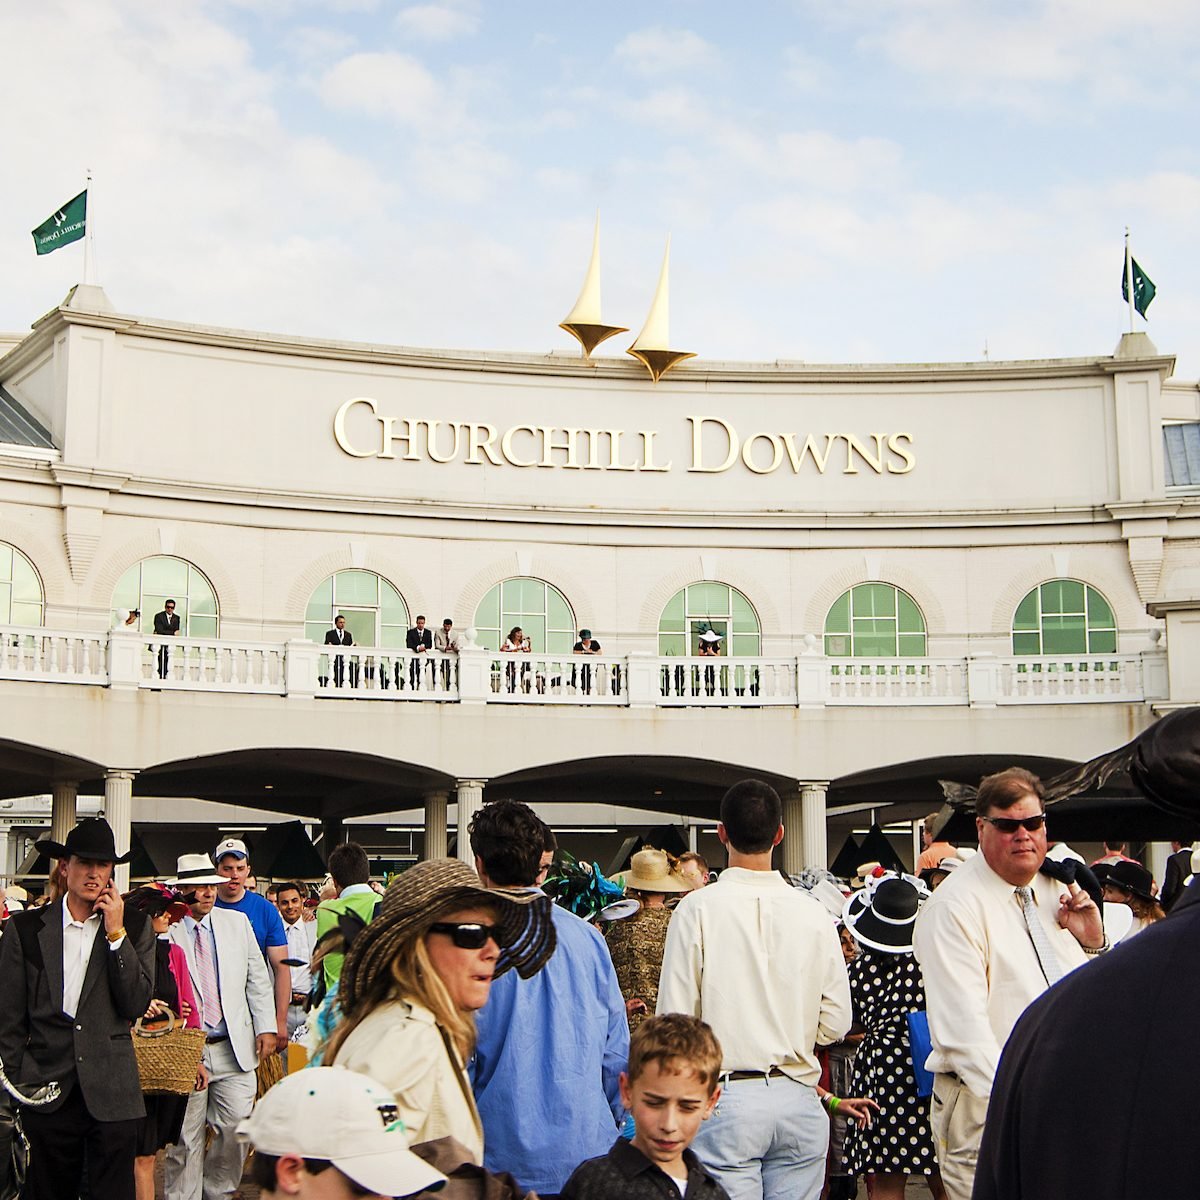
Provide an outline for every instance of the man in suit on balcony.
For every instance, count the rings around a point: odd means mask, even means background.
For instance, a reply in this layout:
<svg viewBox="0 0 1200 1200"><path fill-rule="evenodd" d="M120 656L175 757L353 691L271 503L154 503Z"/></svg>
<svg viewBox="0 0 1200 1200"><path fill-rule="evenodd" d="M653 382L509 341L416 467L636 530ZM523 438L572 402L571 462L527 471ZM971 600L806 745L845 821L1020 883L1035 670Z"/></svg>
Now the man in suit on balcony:
<svg viewBox="0 0 1200 1200"><path fill-rule="evenodd" d="M406 640L407 649L418 655L426 654L433 649L433 643L432 632L426 628L426 619L424 615L417 615L415 626L407 631ZM410 684L415 691L420 685L422 661L419 657L415 657L410 663Z"/></svg>
<svg viewBox="0 0 1200 1200"><path fill-rule="evenodd" d="M156 636L176 636L180 631L180 618L176 612L176 600L167 598L163 610L156 614L153 619L153 628ZM160 678L167 678L169 666L169 648L165 645L161 645L158 651L158 673Z"/></svg>
<svg viewBox="0 0 1200 1200"><path fill-rule="evenodd" d="M325 633L324 645L347 647L354 644L353 638L346 626L345 616L338 614L335 619L334 628ZM345 653L334 653L333 658L333 673L335 686L341 688L345 682ZM358 666L356 662L351 662L351 687L358 687Z"/></svg>

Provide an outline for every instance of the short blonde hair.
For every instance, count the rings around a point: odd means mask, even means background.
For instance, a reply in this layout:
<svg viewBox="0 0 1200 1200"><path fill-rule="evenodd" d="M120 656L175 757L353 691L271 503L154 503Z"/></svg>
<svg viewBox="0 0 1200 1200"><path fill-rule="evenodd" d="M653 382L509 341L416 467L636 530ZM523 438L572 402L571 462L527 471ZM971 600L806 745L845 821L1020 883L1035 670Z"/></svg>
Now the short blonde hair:
<svg viewBox="0 0 1200 1200"><path fill-rule="evenodd" d="M722 1049L711 1028L701 1019L678 1013L656 1015L641 1023L631 1036L627 1075L632 1084L650 1062L658 1062L661 1070L676 1072L693 1070L711 1095L715 1090L719 1080L722 1062Z"/></svg>

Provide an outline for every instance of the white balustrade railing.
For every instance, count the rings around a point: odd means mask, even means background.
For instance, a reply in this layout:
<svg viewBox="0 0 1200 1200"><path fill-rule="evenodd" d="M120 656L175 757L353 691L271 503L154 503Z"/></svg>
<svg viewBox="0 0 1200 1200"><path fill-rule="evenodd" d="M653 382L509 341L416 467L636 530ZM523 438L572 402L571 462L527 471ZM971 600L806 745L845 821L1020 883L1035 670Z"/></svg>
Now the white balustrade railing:
<svg viewBox="0 0 1200 1200"><path fill-rule="evenodd" d="M450 701L458 699L458 655L433 652L414 652L401 648L351 646L341 649L321 648L317 664L317 695L325 697L391 700Z"/></svg>
<svg viewBox="0 0 1200 1200"><path fill-rule="evenodd" d="M601 705L623 705L627 703L628 674L626 658L604 655L551 654L530 652L489 655L487 702L506 703Z"/></svg>
<svg viewBox="0 0 1200 1200"><path fill-rule="evenodd" d="M659 656L656 660L658 672L658 704L669 707L759 707L776 705L793 706L797 705L796 658L737 657L731 658Z"/></svg>
<svg viewBox="0 0 1200 1200"><path fill-rule="evenodd" d="M826 665L824 702L830 705L880 705L884 706L963 705L969 702L967 660L962 658L906 658L824 659Z"/></svg>
<svg viewBox="0 0 1200 1200"><path fill-rule="evenodd" d="M843 658L823 656L731 658L657 656L642 652L626 656L531 653L505 654L468 646L459 654L421 653L386 647L327 647L304 641L280 643L147 635L133 630L83 632L0 625L0 679L71 683L168 691L225 692L407 701L653 707L804 707L969 705L975 707L1076 703L1140 703L1168 698L1167 652L1158 649L1134 654L1031 656L996 656L985 652L958 658Z"/></svg>
<svg viewBox="0 0 1200 1200"><path fill-rule="evenodd" d="M999 671L999 689L995 700L998 705L1114 702L1138 702L1147 698L1143 670L1145 660L1142 654L1114 654L1107 655L1008 657L997 659Z"/></svg>
<svg viewBox="0 0 1200 1200"><path fill-rule="evenodd" d="M138 687L159 690L230 692L285 695L286 691L284 668L284 645L277 643L253 642L235 642L218 639L172 636L136 635L139 646L137 681ZM123 640L131 635L121 634Z"/></svg>
<svg viewBox="0 0 1200 1200"><path fill-rule="evenodd" d="M108 634L104 631L94 633L13 626L0 626L0 679L20 679L32 681L95 684L108 684L108 671L106 657Z"/></svg>

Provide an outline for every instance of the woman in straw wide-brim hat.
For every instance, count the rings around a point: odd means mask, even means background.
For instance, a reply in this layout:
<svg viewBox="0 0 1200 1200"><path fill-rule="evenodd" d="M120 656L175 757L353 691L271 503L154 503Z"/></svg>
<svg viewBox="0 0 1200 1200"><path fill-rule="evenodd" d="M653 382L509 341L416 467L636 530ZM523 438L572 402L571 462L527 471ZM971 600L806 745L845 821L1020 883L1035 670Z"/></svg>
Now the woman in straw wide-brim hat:
<svg viewBox="0 0 1200 1200"><path fill-rule="evenodd" d="M486 1003L493 977L511 968L527 979L547 962L555 946L549 899L544 893L484 888L475 872L459 860L442 859L418 864L390 883L376 918L358 935L347 953L340 976L339 997L344 1017L325 1048L323 1061L371 1075L392 1089L412 1145L451 1135L466 1148L477 1165L483 1163L483 1132L464 1069L475 1043L474 1013Z"/></svg>

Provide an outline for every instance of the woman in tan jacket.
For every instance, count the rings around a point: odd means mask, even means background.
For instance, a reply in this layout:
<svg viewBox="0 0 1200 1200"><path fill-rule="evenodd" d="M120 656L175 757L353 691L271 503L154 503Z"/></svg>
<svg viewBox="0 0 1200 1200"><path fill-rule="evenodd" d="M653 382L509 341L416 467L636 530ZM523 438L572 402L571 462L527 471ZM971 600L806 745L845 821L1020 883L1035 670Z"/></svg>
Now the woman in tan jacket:
<svg viewBox="0 0 1200 1200"><path fill-rule="evenodd" d="M555 947L549 899L540 892L513 892L483 887L474 871L458 860L443 859L418 864L391 882L377 916L358 936L345 957L338 993L344 1017L325 1046L323 1061L372 1076L391 1089L413 1145L446 1137L456 1138L476 1164L483 1163L483 1134L464 1066L474 1048L474 1012L485 1004L493 977L513 967L526 979L544 965Z"/></svg>

